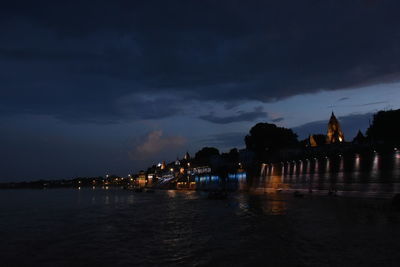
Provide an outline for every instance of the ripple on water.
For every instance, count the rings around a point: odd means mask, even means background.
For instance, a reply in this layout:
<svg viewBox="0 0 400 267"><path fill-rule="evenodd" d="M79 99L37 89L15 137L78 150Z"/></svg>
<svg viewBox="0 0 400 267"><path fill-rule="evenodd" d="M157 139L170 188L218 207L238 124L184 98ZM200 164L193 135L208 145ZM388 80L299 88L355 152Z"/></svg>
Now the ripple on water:
<svg viewBox="0 0 400 267"><path fill-rule="evenodd" d="M232 265L236 266L253 265L287 266L302 265L312 266L331 265L337 266L349 263L354 266L383 262L388 267L392 261L399 260L397 241L400 237L398 214L386 209L387 203L383 201L318 197L295 198L285 194L250 195L246 194L233 194L227 200L209 201L206 196L196 192L160 191L153 194L141 194L120 190L83 190L11 191L0 195L0 208L6 211L7 216L2 213L0 223L0 253L4 265L45 266L109 265L122 266L137 265L141 266L210 265ZM351 255L357 255L355 260Z"/></svg>

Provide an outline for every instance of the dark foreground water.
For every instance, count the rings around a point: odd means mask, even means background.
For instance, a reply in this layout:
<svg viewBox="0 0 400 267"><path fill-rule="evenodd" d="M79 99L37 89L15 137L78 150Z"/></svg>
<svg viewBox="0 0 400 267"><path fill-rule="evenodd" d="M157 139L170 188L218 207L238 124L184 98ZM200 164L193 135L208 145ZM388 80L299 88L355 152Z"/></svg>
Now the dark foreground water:
<svg viewBox="0 0 400 267"><path fill-rule="evenodd" d="M0 258L1 266L206 266L397 266L400 262L400 214L392 210L389 200L312 196L296 199L290 194L232 194L228 200L209 200L199 192L158 191L153 194L132 192L114 189L107 190L97 189L54 189L50 190L0 190Z"/></svg>

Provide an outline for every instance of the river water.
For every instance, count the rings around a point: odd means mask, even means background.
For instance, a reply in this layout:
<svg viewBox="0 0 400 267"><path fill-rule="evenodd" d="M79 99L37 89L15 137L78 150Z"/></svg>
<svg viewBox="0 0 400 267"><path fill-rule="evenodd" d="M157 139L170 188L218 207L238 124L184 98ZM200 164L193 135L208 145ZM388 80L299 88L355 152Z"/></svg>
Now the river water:
<svg viewBox="0 0 400 267"><path fill-rule="evenodd" d="M251 187L255 189L280 189L326 191L333 190L338 191L343 194L351 194L361 196L373 196L390 197L394 194L400 192L400 152L396 152L383 154L377 153L338 155L332 157L308 158L300 160L280 162L272 164L263 164L261 170L260 177L256 177Z"/></svg>
<svg viewBox="0 0 400 267"><path fill-rule="evenodd" d="M398 266L400 242L400 213L392 210L388 199L334 197L307 195L303 198L296 198L290 194L275 193L265 194L233 193L225 200L208 200L205 193L178 191L157 191L153 194L147 193L136 193L119 189L50 189L46 190L0 190L0 259L3 266L199 266Z"/></svg>

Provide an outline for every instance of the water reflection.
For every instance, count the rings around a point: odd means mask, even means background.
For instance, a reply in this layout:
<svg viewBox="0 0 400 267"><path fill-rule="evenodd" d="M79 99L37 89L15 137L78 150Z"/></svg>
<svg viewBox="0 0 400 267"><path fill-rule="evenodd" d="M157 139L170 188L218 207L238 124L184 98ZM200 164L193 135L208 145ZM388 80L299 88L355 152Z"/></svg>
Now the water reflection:
<svg viewBox="0 0 400 267"><path fill-rule="evenodd" d="M325 190L387 192L398 192L399 184L398 186L400 171L400 151L395 151L392 153L381 154L377 152L361 154L341 155L329 157L309 158L295 161L264 164L258 182L253 183L259 187L274 189L282 189Z"/></svg>
<svg viewBox="0 0 400 267"><path fill-rule="evenodd" d="M131 205L134 204L134 196L133 195L129 195L127 198L127 203Z"/></svg>
<svg viewBox="0 0 400 267"><path fill-rule="evenodd" d="M399 235L397 219L390 223L385 221L387 214L364 208L365 204L376 202L311 199L298 200L283 194L252 195L248 194L233 194L229 199L222 201L205 200L204 194L193 192L176 192L161 190L154 194L139 194L120 189L94 190L84 188L80 190L25 190L5 191L0 194L2 206L1 234L2 266L45 266L73 265L104 266L184 266L188 265L205 266L255 266L262 265L283 266L322 266L326 265L341 266L345 259L352 266L378 265L382 262L398 262L396 239ZM117 193L120 202L117 207L107 205L105 200L112 201ZM385 253L376 253L376 243L383 246ZM365 217L375 219L372 223L365 223ZM82 196L82 201L75 205L77 195ZM364 255L354 260L354 247L357 255ZM34 257L21 257L21 253L25 253ZM354 229L360 238L354 238ZM333 253L342 257L331 257ZM351 234L340 235L344 231ZM199 199L192 199L196 195Z"/></svg>
<svg viewBox="0 0 400 267"><path fill-rule="evenodd" d="M237 196L238 203L238 207L241 213L246 214L256 215L260 214L275 215L282 215L286 214L287 208L287 199L283 198L281 195L277 194L269 195L268 199L265 195L242 194Z"/></svg>
<svg viewBox="0 0 400 267"><path fill-rule="evenodd" d="M172 198L176 197L176 191L174 190L168 190L167 193L170 198Z"/></svg>
<svg viewBox="0 0 400 267"><path fill-rule="evenodd" d="M393 174L391 174L395 177L399 178L400 174L400 151L397 151L397 149L394 155L394 163Z"/></svg>
<svg viewBox="0 0 400 267"><path fill-rule="evenodd" d="M359 182L360 170L360 156L361 155L357 154L355 156L354 164L353 177L355 182Z"/></svg>
<svg viewBox="0 0 400 267"><path fill-rule="evenodd" d="M374 154L372 167L371 172L371 176L376 177L378 174L378 169L379 165L378 167L379 161L379 154L375 152Z"/></svg>

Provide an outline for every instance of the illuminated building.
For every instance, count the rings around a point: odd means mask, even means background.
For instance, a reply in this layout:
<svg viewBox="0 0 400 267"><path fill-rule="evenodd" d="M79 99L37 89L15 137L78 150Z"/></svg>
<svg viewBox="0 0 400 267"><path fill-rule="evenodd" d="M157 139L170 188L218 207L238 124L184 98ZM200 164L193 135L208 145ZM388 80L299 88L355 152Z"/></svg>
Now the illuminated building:
<svg viewBox="0 0 400 267"><path fill-rule="evenodd" d="M332 114L328 124L328 127L326 141L327 144L331 144L344 142L344 136L340 126L339 122L335 116L333 112L332 113Z"/></svg>
<svg viewBox="0 0 400 267"><path fill-rule="evenodd" d="M145 186L147 181L145 172L141 171L138 176L137 181L137 185L141 187L144 187Z"/></svg>
<svg viewBox="0 0 400 267"><path fill-rule="evenodd" d="M193 172L194 174L198 174L211 173L211 168L208 166L203 166L201 167L193 168Z"/></svg>
<svg viewBox="0 0 400 267"><path fill-rule="evenodd" d="M165 161L162 161L161 166L160 165L161 170L164 170L166 168L166 164Z"/></svg>
<svg viewBox="0 0 400 267"><path fill-rule="evenodd" d="M313 147L317 147L317 143L314 137L314 135L310 135L309 140L310 146Z"/></svg>
<svg viewBox="0 0 400 267"><path fill-rule="evenodd" d="M190 161L190 156L188 152L187 151L184 157L184 160L188 161L189 159Z"/></svg>
<svg viewBox="0 0 400 267"><path fill-rule="evenodd" d="M151 173L147 174L147 186L152 185L153 185L155 176L156 175L152 173L150 174Z"/></svg>

